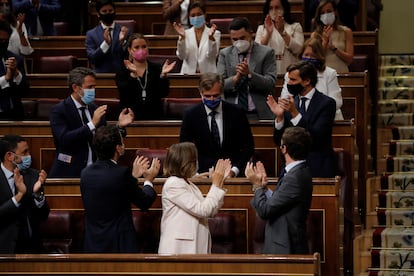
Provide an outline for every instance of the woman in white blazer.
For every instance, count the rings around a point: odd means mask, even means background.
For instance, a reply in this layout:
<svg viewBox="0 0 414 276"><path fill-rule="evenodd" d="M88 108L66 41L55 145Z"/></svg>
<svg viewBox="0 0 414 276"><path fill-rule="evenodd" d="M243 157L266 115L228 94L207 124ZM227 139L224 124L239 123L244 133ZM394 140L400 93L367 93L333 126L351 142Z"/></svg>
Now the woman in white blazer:
<svg viewBox="0 0 414 276"><path fill-rule="evenodd" d="M216 73L216 62L219 51L221 31L216 30L216 26L214 23L210 28L205 25L205 7L203 3L199 2L193 2L189 8L189 21L192 27L186 30L178 23L174 22L173 26L179 35L176 54L183 62L181 69L181 74L190 74L211 72Z"/></svg>
<svg viewBox="0 0 414 276"><path fill-rule="evenodd" d="M264 21L262 25L259 25L255 35L255 42L271 47L274 50L277 68L277 74L281 74L285 73L288 66L299 61L298 57L302 49L304 38L302 26L298 22L294 22L291 16L290 8L290 4L288 0L266 0L263 10Z"/></svg>
<svg viewBox="0 0 414 276"><path fill-rule="evenodd" d="M199 188L188 179L195 175L197 171L197 150L194 144L189 142L182 142L171 146L168 150L166 158L164 162L164 175L168 176L162 190L162 207L161 230L160 240L158 254L206 254L211 252L211 238L207 219L214 216L221 208L226 191L223 187L224 179L230 174L231 164L229 160L218 160L216 167L212 169L211 176L212 185L205 198Z"/></svg>
<svg viewBox="0 0 414 276"><path fill-rule="evenodd" d="M310 62L314 64L317 70L318 80L315 88L320 92L334 99L336 103L336 109L335 120L343 120L344 118L341 109L343 102L343 100L340 86L339 85L337 75L337 71L330 67L326 66L325 61L325 56L323 48L321 43L319 39L311 38L305 41L302 55L302 60ZM290 94L287 89L288 75L286 72L284 80L284 83L281 94L282 98L286 97Z"/></svg>

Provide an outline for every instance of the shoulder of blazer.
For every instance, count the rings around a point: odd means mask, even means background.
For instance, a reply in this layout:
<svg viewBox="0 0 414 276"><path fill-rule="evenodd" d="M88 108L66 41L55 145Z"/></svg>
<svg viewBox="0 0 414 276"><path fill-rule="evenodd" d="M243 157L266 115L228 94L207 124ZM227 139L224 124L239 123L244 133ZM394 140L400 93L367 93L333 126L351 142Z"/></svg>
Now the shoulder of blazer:
<svg viewBox="0 0 414 276"><path fill-rule="evenodd" d="M196 119L200 119L200 115L201 117L203 114L203 110L205 113L204 105L203 103L199 103L195 105L186 110L184 114L184 118L188 118L187 117Z"/></svg>

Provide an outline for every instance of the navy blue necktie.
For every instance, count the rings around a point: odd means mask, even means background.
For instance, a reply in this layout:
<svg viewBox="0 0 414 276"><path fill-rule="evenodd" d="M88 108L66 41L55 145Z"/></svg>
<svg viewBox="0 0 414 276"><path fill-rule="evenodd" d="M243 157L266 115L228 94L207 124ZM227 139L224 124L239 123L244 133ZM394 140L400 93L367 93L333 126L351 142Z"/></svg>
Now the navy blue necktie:
<svg viewBox="0 0 414 276"><path fill-rule="evenodd" d="M302 115L306 113L306 104L307 98L305 97L301 97L300 99L300 103L299 110L298 110Z"/></svg>
<svg viewBox="0 0 414 276"><path fill-rule="evenodd" d="M221 145L220 140L220 136L218 127L217 123L215 119L215 114L216 116L217 112L213 110L214 111L211 111L209 115L211 116L211 134L214 142L219 146Z"/></svg>
<svg viewBox="0 0 414 276"><path fill-rule="evenodd" d="M86 110L85 112L86 107L80 107L79 109L81 110L81 114L82 120L84 125L87 125L89 121L86 115Z"/></svg>

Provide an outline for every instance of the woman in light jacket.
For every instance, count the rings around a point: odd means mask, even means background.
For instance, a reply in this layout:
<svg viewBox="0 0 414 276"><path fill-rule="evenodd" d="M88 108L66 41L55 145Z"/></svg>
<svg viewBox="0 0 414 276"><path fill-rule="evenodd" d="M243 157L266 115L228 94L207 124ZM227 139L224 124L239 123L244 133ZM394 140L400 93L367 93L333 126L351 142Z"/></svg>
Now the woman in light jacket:
<svg viewBox="0 0 414 276"><path fill-rule="evenodd" d="M256 42L270 47L274 49L277 68L277 74L284 74L288 66L299 61L298 57L302 49L304 38L302 26L298 23L292 21L290 10L290 5L288 0L266 0L265 4L263 8L264 24L258 27L255 37Z"/></svg>
<svg viewBox="0 0 414 276"><path fill-rule="evenodd" d="M181 24L174 22L173 26L179 35L176 54L183 62L181 69L181 74L190 74L211 72L216 73L216 62L219 51L221 31L216 30L216 26L214 23L210 28L205 25L205 7L203 3L198 1L191 4L189 8L189 21L192 27L186 30L185 30Z"/></svg>
<svg viewBox="0 0 414 276"><path fill-rule="evenodd" d="M168 176L162 190L162 207L161 230L160 240L158 254L204 254L211 253L211 238L208 223L208 218L214 216L221 208L226 190L222 188L224 180L229 174L231 168L231 164L229 160L218 160L216 167L211 170L211 180L212 184L209 191L205 197L197 186L189 180L197 173L197 150L194 144L189 142L181 142L183 143L173 144L168 150L164 165L164 175Z"/></svg>

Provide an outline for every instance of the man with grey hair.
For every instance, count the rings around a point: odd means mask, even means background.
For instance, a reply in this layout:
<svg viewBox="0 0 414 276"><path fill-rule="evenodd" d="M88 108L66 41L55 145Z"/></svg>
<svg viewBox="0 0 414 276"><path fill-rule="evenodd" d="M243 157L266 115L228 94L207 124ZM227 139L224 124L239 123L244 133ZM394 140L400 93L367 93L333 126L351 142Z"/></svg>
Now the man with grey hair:
<svg viewBox="0 0 414 276"><path fill-rule="evenodd" d="M80 177L81 170L96 160L92 146L92 140L95 130L106 123L105 115L107 111L107 105L103 105L98 107L93 103L95 97L96 75L91 69L83 67L78 67L69 72L68 83L71 95L53 107L50 113L50 121L56 149L55 158L49 176L52 177ZM134 115L131 109L125 109L120 112L117 125L125 134L125 127L134 121Z"/></svg>
<svg viewBox="0 0 414 276"><path fill-rule="evenodd" d="M206 73L201 75L199 85L200 94L202 99L202 103L198 104L186 111L183 117L183 122L181 127L180 142L192 142L196 145L198 152L199 173L209 172L207 171L216 164L218 159L230 159L233 166L230 175L233 177L243 173L246 163L252 157L254 150L254 143L248 119L242 109L235 105L222 100L224 81L220 74L212 73Z"/></svg>

